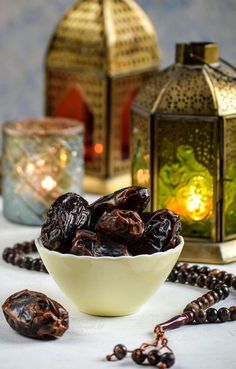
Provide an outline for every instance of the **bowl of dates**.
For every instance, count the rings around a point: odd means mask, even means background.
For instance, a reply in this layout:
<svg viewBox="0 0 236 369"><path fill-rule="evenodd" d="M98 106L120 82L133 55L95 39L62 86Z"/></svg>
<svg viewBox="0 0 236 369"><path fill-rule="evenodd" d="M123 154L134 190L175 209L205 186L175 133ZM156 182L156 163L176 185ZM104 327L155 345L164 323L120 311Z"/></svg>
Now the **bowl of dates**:
<svg viewBox="0 0 236 369"><path fill-rule="evenodd" d="M48 271L58 285L71 301L83 312L94 315L107 316L120 316L132 314L142 307L154 293L165 281L175 264L182 250L184 243L183 239L180 235L181 226L179 216L167 209L163 209L152 212L145 211L150 199L150 191L145 188L131 186L102 197L90 204L78 194L68 193L61 196L53 203L49 209L41 230L41 236L35 241L38 251Z"/></svg>

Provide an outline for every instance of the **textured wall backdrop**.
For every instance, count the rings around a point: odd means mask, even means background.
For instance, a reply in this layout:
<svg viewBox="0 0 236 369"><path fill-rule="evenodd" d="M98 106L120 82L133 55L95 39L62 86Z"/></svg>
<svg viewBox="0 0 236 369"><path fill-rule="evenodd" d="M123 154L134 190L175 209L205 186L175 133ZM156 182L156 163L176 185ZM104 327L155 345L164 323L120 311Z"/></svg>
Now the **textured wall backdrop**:
<svg viewBox="0 0 236 369"><path fill-rule="evenodd" d="M42 114L43 110L43 61L47 42L56 24L67 7L72 4L74 0L0 0L0 121ZM236 0L136 0L150 16L156 26L162 51L162 66L172 63L174 56L174 46L176 42L185 41L217 41L221 47L221 55L232 63L236 65Z"/></svg>

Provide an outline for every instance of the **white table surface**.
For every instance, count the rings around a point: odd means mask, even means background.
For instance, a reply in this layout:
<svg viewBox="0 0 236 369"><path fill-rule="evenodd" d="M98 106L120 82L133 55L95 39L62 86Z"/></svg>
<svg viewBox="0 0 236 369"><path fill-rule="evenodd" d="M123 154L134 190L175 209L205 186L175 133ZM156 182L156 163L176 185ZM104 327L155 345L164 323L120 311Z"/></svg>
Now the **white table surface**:
<svg viewBox="0 0 236 369"><path fill-rule="evenodd" d="M0 259L0 304L2 305L6 298L13 293L25 288L42 292L61 303L69 311L70 319L70 327L63 337L53 341L45 342L30 339L19 335L8 326L1 310L0 315L0 369L81 369L94 368L99 369L136 368L130 359L110 363L105 360L105 355L110 353L115 344L122 343L131 348L135 348L144 341L152 340L152 332L155 325L166 320L182 311L183 307L189 302L202 294L202 290L198 288L170 283L165 283L139 312L131 316L115 318L104 318L86 315L78 311L63 294L49 275L17 268L6 263ZM170 347L172 347L176 356L176 369L236 369L236 363L235 347L236 341L236 321L222 324L209 324L193 326L186 326L168 333ZM0 212L0 254L6 246L10 246L18 241L30 240L39 234L39 228L16 225L6 221ZM232 292L230 298L222 302L217 306L229 306L236 305L236 292ZM220 268L236 274L236 262Z"/></svg>

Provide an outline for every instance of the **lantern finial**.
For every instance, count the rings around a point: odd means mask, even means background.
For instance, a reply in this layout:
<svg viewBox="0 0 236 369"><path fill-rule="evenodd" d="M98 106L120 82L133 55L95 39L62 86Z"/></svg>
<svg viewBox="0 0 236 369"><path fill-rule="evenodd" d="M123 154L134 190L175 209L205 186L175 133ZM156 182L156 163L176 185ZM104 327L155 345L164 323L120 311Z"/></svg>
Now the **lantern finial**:
<svg viewBox="0 0 236 369"><path fill-rule="evenodd" d="M219 58L219 48L217 43L209 42L192 42L190 43L180 43L176 45L176 63L193 65L206 63L209 64L213 63L217 63Z"/></svg>

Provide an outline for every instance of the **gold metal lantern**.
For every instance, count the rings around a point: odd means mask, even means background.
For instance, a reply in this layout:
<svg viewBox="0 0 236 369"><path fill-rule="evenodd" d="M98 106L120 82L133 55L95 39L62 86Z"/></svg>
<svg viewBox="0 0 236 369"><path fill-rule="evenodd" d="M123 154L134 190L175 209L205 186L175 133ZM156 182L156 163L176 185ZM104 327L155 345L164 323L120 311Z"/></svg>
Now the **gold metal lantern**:
<svg viewBox="0 0 236 369"><path fill-rule="evenodd" d="M130 109L133 101L144 81L156 74L159 62L159 50L155 31L149 19L140 7L132 0L79 0L68 10L56 28L49 45L46 57L46 114L50 116L59 116L71 118L84 122L85 130L85 191L103 194L130 184L130 138L131 122Z"/></svg>
<svg viewBox="0 0 236 369"><path fill-rule="evenodd" d="M152 191L152 210L159 208L170 208L181 216L186 244L182 254L182 260L190 261L216 263L233 262L236 258L236 69L218 57L218 45L214 43L191 43L189 44L178 44L176 48L176 63L160 73L158 77L144 87L134 102L132 114L133 128L133 143L132 176L134 184L150 186Z"/></svg>

